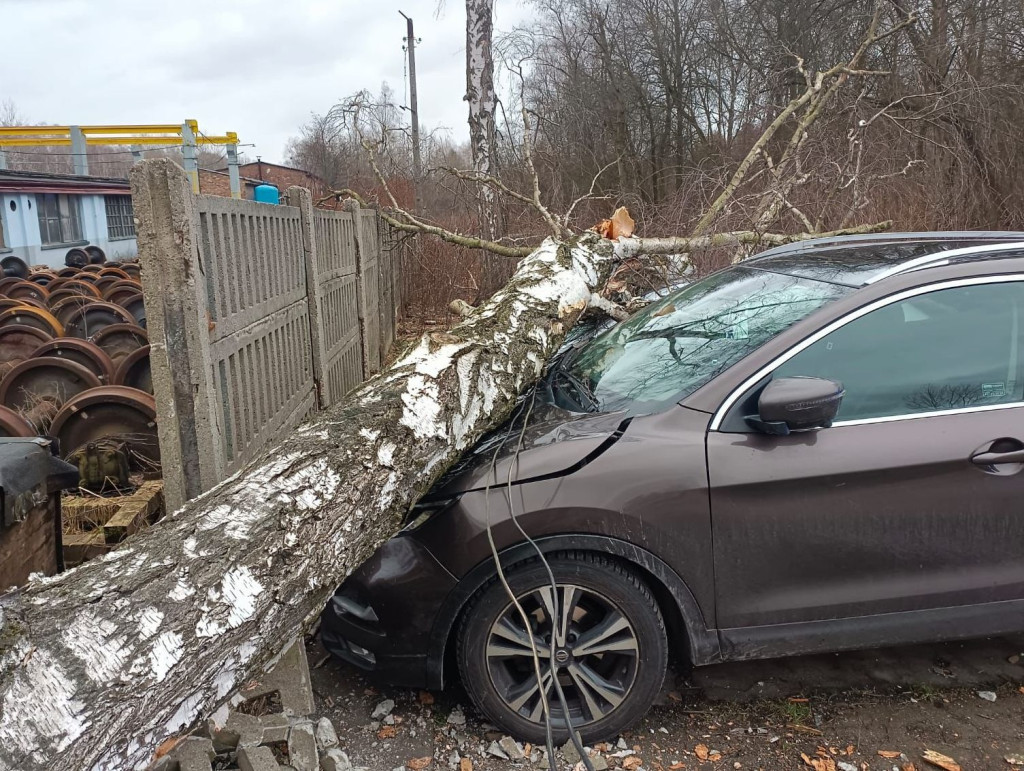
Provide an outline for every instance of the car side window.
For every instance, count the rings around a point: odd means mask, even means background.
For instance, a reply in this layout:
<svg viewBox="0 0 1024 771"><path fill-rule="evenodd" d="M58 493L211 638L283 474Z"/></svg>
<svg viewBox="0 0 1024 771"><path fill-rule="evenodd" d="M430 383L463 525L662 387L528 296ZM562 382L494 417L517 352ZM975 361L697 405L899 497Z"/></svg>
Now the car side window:
<svg viewBox="0 0 1024 771"><path fill-rule="evenodd" d="M1006 282L941 289L889 304L852 321L810 345L774 371L773 377L812 376L838 380L847 389L836 420L853 420L904 415L1024 401L1021 348L1024 317L1024 282Z"/></svg>

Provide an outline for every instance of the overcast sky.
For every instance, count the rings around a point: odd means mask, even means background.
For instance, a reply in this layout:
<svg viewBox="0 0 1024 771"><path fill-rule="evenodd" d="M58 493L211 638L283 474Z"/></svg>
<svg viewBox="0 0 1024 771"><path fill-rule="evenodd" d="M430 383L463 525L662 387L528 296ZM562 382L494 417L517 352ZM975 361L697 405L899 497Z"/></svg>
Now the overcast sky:
<svg viewBox="0 0 1024 771"><path fill-rule="evenodd" d="M283 162L285 144L312 112L324 112L340 99L365 87L376 93L386 80L398 96L403 93L403 41L405 29L399 8L414 18L416 25L420 121L427 128L448 127L456 140L466 140L464 5L458 0L447 0L439 13L437 0L226 0L168 3L149 0L0 0L3 55L0 65L0 101L12 99L24 119L37 124L179 123L193 117L206 135L237 131L246 156ZM525 21L528 13L521 0L497 0L496 26L506 30Z"/></svg>

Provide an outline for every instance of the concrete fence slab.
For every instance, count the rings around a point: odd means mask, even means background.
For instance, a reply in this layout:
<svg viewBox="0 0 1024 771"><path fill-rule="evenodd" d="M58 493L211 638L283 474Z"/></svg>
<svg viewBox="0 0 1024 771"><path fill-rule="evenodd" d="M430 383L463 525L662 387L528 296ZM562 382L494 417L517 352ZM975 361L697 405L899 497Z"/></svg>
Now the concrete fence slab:
<svg viewBox="0 0 1024 771"><path fill-rule="evenodd" d="M286 191L284 206L193 194L185 172L168 160L141 161L131 172L149 332L166 500L171 511L243 466L285 432L337 401L380 367L394 338L401 295L400 259L376 212L353 206L346 211L315 210L308 190L294 187Z"/></svg>

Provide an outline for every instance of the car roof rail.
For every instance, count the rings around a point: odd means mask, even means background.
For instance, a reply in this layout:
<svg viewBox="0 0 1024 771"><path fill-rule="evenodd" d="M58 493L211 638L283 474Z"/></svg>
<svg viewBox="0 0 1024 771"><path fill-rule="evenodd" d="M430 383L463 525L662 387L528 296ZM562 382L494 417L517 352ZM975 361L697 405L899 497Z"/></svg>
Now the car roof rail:
<svg viewBox="0 0 1024 771"><path fill-rule="evenodd" d="M987 231L972 230L966 231L883 232L864 234L854 234L805 239L780 245L754 255L749 261L804 251L809 249L833 246L865 244L875 242L923 242L969 240L990 241L995 240L1024 241L1024 231Z"/></svg>
<svg viewBox="0 0 1024 771"><path fill-rule="evenodd" d="M875 275L865 282L865 285L873 284L890 277L926 267L937 267L948 263L951 258L976 255L983 256L988 254L1009 251L1024 251L1024 235L1021 240L1001 243L980 244L937 252L912 259L895 265L890 268Z"/></svg>

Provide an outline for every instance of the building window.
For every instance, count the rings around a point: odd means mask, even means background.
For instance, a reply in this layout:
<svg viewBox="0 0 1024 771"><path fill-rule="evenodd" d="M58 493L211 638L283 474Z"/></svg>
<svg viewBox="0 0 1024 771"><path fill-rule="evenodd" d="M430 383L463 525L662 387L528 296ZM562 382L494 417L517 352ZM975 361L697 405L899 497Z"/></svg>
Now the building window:
<svg viewBox="0 0 1024 771"><path fill-rule="evenodd" d="M130 195L107 195L105 199L106 217L107 221L108 237L112 239L130 238L135 237L136 233L133 212L132 200Z"/></svg>
<svg viewBox="0 0 1024 771"><path fill-rule="evenodd" d="M78 242L82 240L81 220L79 210L79 202L77 197L63 194L36 194L38 220L43 246Z"/></svg>

